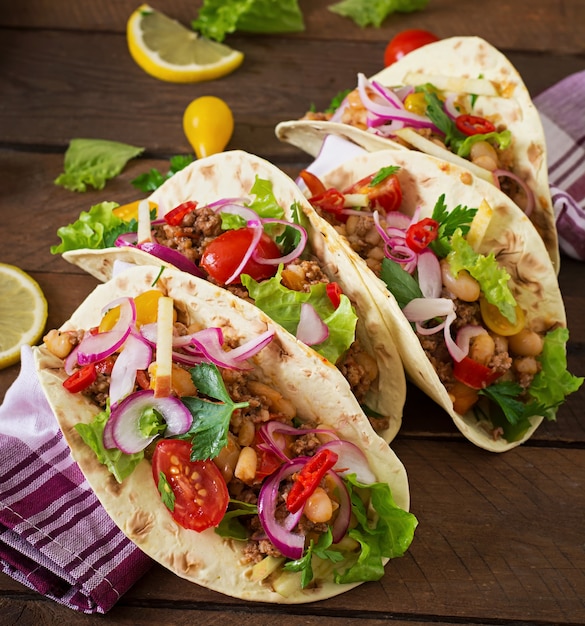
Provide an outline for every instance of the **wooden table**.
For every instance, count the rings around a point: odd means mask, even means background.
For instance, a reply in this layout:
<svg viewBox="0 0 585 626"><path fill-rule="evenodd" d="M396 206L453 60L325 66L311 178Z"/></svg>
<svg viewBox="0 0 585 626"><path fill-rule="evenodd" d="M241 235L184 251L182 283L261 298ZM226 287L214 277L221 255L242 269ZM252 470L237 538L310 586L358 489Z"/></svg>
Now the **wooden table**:
<svg viewBox="0 0 585 626"><path fill-rule="evenodd" d="M32 0L6 3L0 13L0 205L3 239L0 261L18 265L36 277L49 299L49 328L60 325L95 285L96 281L49 252L49 246L58 242L56 228L75 219L80 212L103 200L130 201L138 195L129 180L153 167L166 171L169 156L191 152L180 125L184 107L196 96L212 93L225 99L233 109L237 126L229 146L264 156L294 176L309 160L297 149L280 143L273 134L276 122L301 116L313 102L322 109L339 90L354 86L358 71L370 75L381 69L385 44L394 33L413 27L430 29L439 36L480 35L505 52L520 70L533 96L570 73L585 69L585 4L580 0L525 0L484 2L432 0L423 12L390 17L382 28L363 29L325 9L331 0L300 0L306 20L306 32L288 36L231 36L227 42L247 55L241 69L219 81L190 85L165 84L148 76L133 63L126 48L125 23L138 3L127 0ZM0 621L5 624L105 623L128 624L258 624L285 619L287 624L374 624L392 620L398 624L585 624L585 391L578 392L559 410L557 422L544 424L526 445L499 456L485 452L463 440L444 413L413 388L409 390L402 430L393 445L409 472L413 511L421 522L409 553L387 565L385 578L328 601L294 607L251 604L199 588L156 566L139 581L106 617L78 615L0 575ZM147 148L143 158L135 160L101 192L73 193L52 184L62 170L64 150L74 136L117 140ZM583 265L563 257L560 279L571 333L567 356L572 373L585 373ZM201 3L169 0L156 7L188 25ZM17 375L18 365L0 372L0 398Z"/></svg>

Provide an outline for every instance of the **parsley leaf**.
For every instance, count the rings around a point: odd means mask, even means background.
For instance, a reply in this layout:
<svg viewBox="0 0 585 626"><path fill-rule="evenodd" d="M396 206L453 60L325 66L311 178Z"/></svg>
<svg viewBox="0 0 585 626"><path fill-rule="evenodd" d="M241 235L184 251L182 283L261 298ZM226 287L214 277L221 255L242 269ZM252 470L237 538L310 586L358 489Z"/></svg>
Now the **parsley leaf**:
<svg viewBox="0 0 585 626"><path fill-rule="evenodd" d="M542 413L543 408L535 403L524 404L519 398L524 389L517 383L510 381L504 381L493 384L479 391L479 394L488 397L499 406L507 420L510 424L515 425L533 415L538 415Z"/></svg>
<svg viewBox="0 0 585 626"><path fill-rule="evenodd" d="M459 205L449 212L445 203L445 194L442 194L438 199L433 210L432 219L439 223L438 236L429 246L439 258L445 257L451 250L450 239L458 228L464 236L468 233L472 220L477 212L477 208L469 208L465 206Z"/></svg>
<svg viewBox="0 0 585 626"><path fill-rule="evenodd" d="M310 544L305 553L301 558L294 561L287 562L284 566L284 570L295 572L301 572L301 588L306 588L313 579L312 558L313 554L323 560L329 560L334 563L341 562L344 558L343 554L336 550L331 550L327 549L332 545L332 535L331 528L328 527L327 532L321 535L316 544L312 538Z"/></svg>
<svg viewBox="0 0 585 626"><path fill-rule="evenodd" d="M369 187L374 187L390 176L396 173L400 168L399 166L388 166L380 169L369 183Z"/></svg>
<svg viewBox="0 0 585 626"><path fill-rule="evenodd" d="M214 459L227 444L230 419L233 412L237 409L248 406L248 402L234 403L228 393L220 373L216 365L209 363L201 363L190 370L192 379L196 387L201 394L221 402L214 402L198 397L183 397L182 400L193 415L193 422L189 431L180 438L192 438L191 460L203 460Z"/></svg>
<svg viewBox="0 0 585 626"><path fill-rule="evenodd" d="M175 499L175 495L171 487L168 482L164 472L160 471L159 473L158 490L161 496L162 501L167 507L171 512L174 511Z"/></svg>
<svg viewBox="0 0 585 626"><path fill-rule="evenodd" d="M447 114L444 110L443 104L437 94L429 89L424 89L425 99L427 104L426 115L445 136L444 141L446 146L453 148L456 152L460 143L465 140L467 136L458 130L453 120Z"/></svg>
<svg viewBox="0 0 585 626"><path fill-rule="evenodd" d="M248 503L230 498L230 504L228 510L224 515L221 521L215 529L215 532L222 537L242 541L248 540L248 532L238 519L239 517L249 515L257 515L258 511L257 505Z"/></svg>
<svg viewBox="0 0 585 626"><path fill-rule="evenodd" d="M341 105L343 101L346 97L353 89L345 89L337 93L332 99L329 105L325 110L325 113L329 113L334 114Z"/></svg>
<svg viewBox="0 0 585 626"><path fill-rule="evenodd" d="M396 300L402 310L411 300L424 297L417 280L411 275L398 263L385 257L382 261L381 273L380 276Z"/></svg>
<svg viewBox="0 0 585 626"><path fill-rule="evenodd" d="M154 191L164 183L168 179L177 172L183 169L188 165L193 162L194 158L192 155L177 155L172 157L171 156L169 169L167 173L163 174L155 168L150 169L149 171L140 175L131 181L131 185L144 192Z"/></svg>

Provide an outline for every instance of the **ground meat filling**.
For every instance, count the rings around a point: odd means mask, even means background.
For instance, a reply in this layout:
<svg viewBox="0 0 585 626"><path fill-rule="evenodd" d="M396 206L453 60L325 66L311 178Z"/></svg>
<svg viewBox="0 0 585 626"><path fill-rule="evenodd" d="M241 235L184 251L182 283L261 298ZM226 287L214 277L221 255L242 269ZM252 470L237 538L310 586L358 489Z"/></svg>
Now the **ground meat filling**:
<svg viewBox="0 0 585 626"><path fill-rule="evenodd" d="M158 243L179 251L193 262L198 263L205 247L210 241L222 234L221 216L210 208L203 206L187 214L178 226L163 224L153 226L154 237ZM282 273L282 284L289 289L302 292L308 292L312 285L330 282L316 259L297 259L285 267ZM352 391L359 402L363 404L365 397L377 377L370 374L356 359L356 354L364 351L356 339L349 352L336 364L349 381ZM221 285L238 297L254 303L245 287L239 284ZM387 427L382 419L373 420L373 426L379 431ZM210 276L208 280L213 282Z"/></svg>

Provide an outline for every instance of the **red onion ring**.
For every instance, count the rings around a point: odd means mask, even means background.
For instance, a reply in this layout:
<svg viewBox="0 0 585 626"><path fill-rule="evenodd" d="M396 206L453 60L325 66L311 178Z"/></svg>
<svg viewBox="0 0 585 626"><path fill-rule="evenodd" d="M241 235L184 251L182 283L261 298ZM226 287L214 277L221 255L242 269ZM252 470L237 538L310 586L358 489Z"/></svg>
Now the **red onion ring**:
<svg viewBox="0 0 585 626"><path fill-rule="evenodd" d="M120 400L132 393L135 385L137 371L147 369L152 360L152 349L148 342L138 334L130 333L127 338L121 351L112 368L111 375L109 393L111 406L115 406Z"/></svg>
<svg viewBox="0 0 585 626"><path fill-rule="evenodd" d="M300 319L296 331L297 339L309 346L320 344L328 338L329 334L329 328L323 321L312 304L305 302L301 304Z"/></svg>

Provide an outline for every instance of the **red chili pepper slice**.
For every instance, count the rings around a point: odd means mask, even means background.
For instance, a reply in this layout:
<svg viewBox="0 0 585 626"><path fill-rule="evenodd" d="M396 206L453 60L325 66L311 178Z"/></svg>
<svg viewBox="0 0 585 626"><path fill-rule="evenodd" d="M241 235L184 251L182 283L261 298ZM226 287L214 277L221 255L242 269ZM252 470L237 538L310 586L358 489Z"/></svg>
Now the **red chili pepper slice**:
<svg viewBox="0 0 585 626"><path fill-rule="evenodd" d="M306 463L298 474L287 497L286 505L289 512L294 513L298 511L302 508L309 497L316 489L328 470L334 466L338 459L338 454L326 448L319 451Z"/></svg>
<svg viewBox="0 0 585 626"><path fill-rule="evenodd" d="M177 226L181 224L185 216L196 208L198 202L192 201L186 201L173 209L167 213L164 217L166 223L173 226Z"/></svg>
<svg viewBox="0 0 585 626"><path fill-rule="evenodd" d="M480 363L466 356L460 362L454 362L453 369L453 375L457 380L474 389L480 389L484 388L492 383L500 377L503 373L495 371Z"/></svg>
<svg viewBox="0 0 585 626"><path fill-rule="evenodd" d="M334 282L327 283L326 288L326 293L335 309L339 307L341 299L342 292L341 288L338 283L333 281Z"/></svg>
<svg viewBox="0 0 585 626"><path fill-rule="evenodd" d="M338 221L346 222L348 216L340 212L345 208L345 198L344 194L334 188L330 188L324 192L310 198L309 201L314 207L333 214Z"/></svg>
<svg viewBox="0 0 585 626"><path fill-rule="evenodd" d="M302 170L299 174L299 176L307 186L311 195L314 196L325 193L326 192L326 188L322 181L315 175L307 170Z"/></svg>
<svg viewBox="0 0 585 626"><path fill-rule="evenodd" d="M437 238L438 234L439 223L437 221L430 218L425 218L417 222L410 225L406 232L406 243L411 250L418 253L422 252L431 242Z"/></svg>
<svg viewBox="0 0 585 626"><path fill-rule="evenodd" d="M463 114L456 117L455 122L457 128L463 133L467 135L484 134L492 132L495 132L496 128L490 121L482 117L467 114Z"/></svg>
<svg viewBox="0 0 585 626"><path fill-rule="evenodd" d="M71 393L77 393L87 388L96 380L97 376L96 368L94 363L87 364L69 376L63 383L63 387Z"/></svg>

